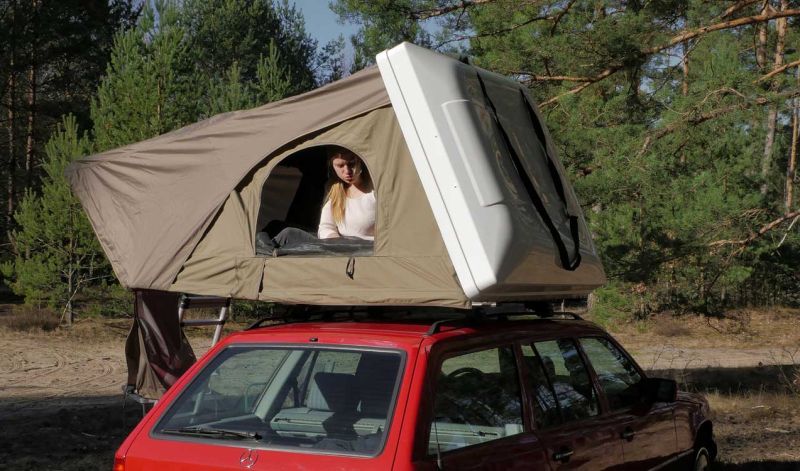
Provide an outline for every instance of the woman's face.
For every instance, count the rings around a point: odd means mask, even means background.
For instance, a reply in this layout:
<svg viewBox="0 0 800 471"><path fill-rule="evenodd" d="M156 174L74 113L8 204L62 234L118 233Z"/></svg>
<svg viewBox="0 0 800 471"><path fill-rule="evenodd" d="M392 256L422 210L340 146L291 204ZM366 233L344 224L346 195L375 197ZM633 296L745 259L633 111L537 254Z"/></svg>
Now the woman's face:
<svg viewBox="0 0 800 471"><path fill-rule="evenodd" d="M332 159L332 166L338 178L348 185L358 183L360 176L360 163L355 155L340 154Z"/></svg>

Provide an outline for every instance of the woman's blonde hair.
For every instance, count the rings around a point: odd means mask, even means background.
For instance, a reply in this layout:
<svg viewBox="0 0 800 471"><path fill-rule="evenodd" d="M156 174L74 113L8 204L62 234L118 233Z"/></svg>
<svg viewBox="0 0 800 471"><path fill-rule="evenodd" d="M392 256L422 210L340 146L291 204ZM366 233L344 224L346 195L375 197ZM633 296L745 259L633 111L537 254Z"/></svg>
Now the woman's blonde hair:
<svg viewBox="0 0 800 471"><path fill-rule="evenodd" d="M363 183L369 187L373 186L368 172L361 159L354 153L348 149L340 147L331 146L327 150L329 170L331 174L327 184L328 188L327 194L325 202L330 201L333 218L335 223L339 224L343 222L345 216L346 198L346 184L337 176L333 166L333 160L337 158L342 158L347 160L354 159L354 172L359 175Z"/></svg>

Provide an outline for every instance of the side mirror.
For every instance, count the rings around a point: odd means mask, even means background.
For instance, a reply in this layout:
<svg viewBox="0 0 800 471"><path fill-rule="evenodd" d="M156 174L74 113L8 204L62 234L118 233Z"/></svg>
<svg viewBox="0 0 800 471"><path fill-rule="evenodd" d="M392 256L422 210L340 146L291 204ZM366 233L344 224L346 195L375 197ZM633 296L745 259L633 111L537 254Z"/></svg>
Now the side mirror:
<svg viewBox="0 0 800 471"><path fill-rule="evenodd" d="M671 379L655 378L645 378L643 391L645 399L650 403L661 402L675 402L677 399L677 382Z"/></svg>

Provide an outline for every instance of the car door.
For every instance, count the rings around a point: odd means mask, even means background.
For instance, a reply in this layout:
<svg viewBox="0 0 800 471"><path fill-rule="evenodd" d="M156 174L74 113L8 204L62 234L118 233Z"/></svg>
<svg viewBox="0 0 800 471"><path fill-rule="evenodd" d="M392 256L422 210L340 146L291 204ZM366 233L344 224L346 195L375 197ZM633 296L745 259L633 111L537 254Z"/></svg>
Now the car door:
<svg viewBox="0 0 800 471"><path fill-rule="evenodd" d="M677 452L674 412L675 403L655 402L646 401L642 387L644 378L631 358L619 347L609 339L604 337L584 337L579 340L581 347L589 362L608 405L609 416L618 423L617 435L622 445L625 468L634 470L651 468L665 462Z"/></svg>
<svg viewBox="0 0 800 471"><path fill-rule="evenodd" d="M514 347L510 344L466 352L448 353L440 362L432 361L435 369L432 403L432 413L428 420L427 435L427 451L425 459L416 463L418 469L482 470L486 469L507 470L548 470L547 458L537 436L530 431L530 424L526 423L526 413Z"/></svg>
<svg viewBox="0 0 800 471"><path fill-rule="evenodd" d="M574 340L566 338L535 342L521 346L525 375L524 379L533 407L535 432L542 442L553 470L599 470L617 467L623 464L621 443L616 439L616 424L606 416L601 415L599 397Z"/></svg>

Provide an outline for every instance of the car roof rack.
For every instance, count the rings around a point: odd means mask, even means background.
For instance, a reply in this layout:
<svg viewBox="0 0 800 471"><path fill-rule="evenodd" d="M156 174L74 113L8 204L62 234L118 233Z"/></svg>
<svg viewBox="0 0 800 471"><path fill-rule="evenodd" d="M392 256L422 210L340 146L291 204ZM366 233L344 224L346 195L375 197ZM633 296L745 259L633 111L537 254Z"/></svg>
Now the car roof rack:
<svg viewBox="0 0 800 471"><path fill-rule="evenodd" d="M499 320L504 321L514 317L524 317L528 320L532 318L543 320L561 319L566 320L583 320L580 316L572 312L560 311L553 311L549 302L535 302L511 303L496 303L478 306L463 317L438 320L432 324L426 334L430 336L440 332L442 327L448 325L467 325L490 320Z"/></svg>
<svg viewBox="0 0 800 471"><path fill-rule="evenodd" d="M570 312L554 311L550 302L533 302L495 303L476 305L469 309L405 306L344 306L290 305L283 305L284 311L260 319L244 330L250 330L270 325L282 325L315 321L324 322L367 321L384 320L433 321L426 335L433 335L446 325L467 325L490 321L503 321L518 317L532 318L545 320L554 319L583 320L580 316Z"/></svg>
<svg viewBox="0 0 800 471"><path fill-rule="evenodd" d="M433 308L420 308L412 306L331 306L307 305L297 304L299 305L283 305L285 312L271 315L258 320L244 330L250 330L268 325L289 324L314 321L333 322L385 319L398 317L402 315L409 317L419 316L419 313L433 311Z"/></svg>

